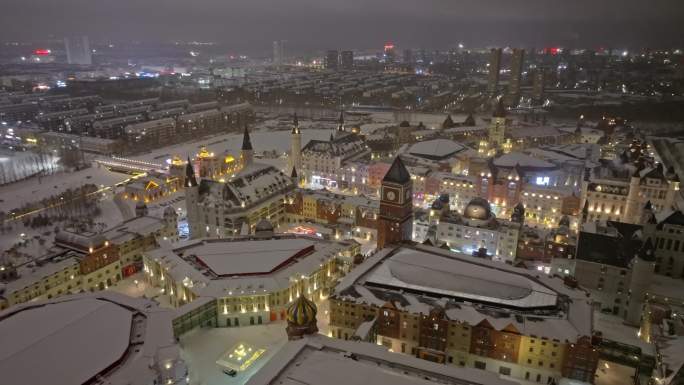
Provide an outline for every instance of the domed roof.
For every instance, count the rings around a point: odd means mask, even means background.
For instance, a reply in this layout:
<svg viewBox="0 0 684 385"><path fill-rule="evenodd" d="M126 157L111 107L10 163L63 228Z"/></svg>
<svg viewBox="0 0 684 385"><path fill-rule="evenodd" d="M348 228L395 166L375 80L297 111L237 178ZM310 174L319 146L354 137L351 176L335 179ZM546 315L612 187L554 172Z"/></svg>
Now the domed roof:
<svg viewBox="0 0 684 385"><path fill-rule="evenodd" d="M255 232L273 232L274 230L272 223L268 220L264 218L265 219L262 219L257 223L255 228Z"/></svg>
<svg viewBox="0 0 684 385"><path fill-rule="evenodd" d="M305 326L316 322L317 307L314 302L308 299L303 295L301 295L288 307L287 314L287 322L296 326Z"/></svg>
<svg viewBox="0 0 684 385"><path fill-rule="evenodd" d="M471 200L466 207L464 211L464 216L469 219L488 220L492 215L491 208L489 202L485 199L477 197Z"/></svg>

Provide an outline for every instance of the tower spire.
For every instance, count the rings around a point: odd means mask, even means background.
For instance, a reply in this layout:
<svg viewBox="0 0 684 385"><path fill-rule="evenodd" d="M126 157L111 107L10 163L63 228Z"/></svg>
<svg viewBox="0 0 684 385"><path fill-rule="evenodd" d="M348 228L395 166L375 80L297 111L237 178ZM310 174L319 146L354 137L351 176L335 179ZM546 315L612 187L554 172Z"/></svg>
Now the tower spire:
<svg viewBox="0 0 684 385"><path fill-rule="evenodd" d="M245 125L244 130L243 139L242 150L253 150L252 144L247 125Z"/></svg>
<svg viewBox="0 0 684 385"><path fill-rule="evenodd" d="M299 134L300 132L298 118L296 111L294 114L293 121L293 125L291 133L294 134Z"/></svg>
<svg viewBox="0 0 684 385"><path fill-rule="evenodd" d="M340 115L338 121L338 131L345 131L345 127L344 114L343 110L340 110Z"/></svg>
<svg viewBox="0 0 684 385"><path fill-rule="evenodd" d="M189 155L187 159L186 170L186 179L185 186L188 187L193 187L197 186L197 181L195 175L194 168L192 167L192 163L190 158Z"/></svg>
<svg viewBox="0 0 684 385"><path fill-rule="evenodd" d="M253 158L253 149L247 125L245 125L243 137L243 142L241 151L241 155L244 168L252 164Z"/></svg>
<svg viewBox="0 0 684 385"><path fill-rule="evenodd" d="M499 97L498 100L497 104L493 113L493 117L496 118L505 118L506 116L506 111L502 97Z"/></svg>

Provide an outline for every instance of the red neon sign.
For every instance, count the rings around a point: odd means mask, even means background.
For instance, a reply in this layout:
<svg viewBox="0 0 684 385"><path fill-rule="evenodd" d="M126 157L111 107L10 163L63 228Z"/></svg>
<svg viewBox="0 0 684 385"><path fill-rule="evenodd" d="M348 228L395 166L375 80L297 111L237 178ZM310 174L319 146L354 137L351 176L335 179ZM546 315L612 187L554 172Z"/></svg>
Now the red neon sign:
<svg viewBox="0 0 684 385"><path fill-rule="evenodd" d="M47 49L36 49L34 52L35 55L44 56L46 56L50 54L51 52L51 50Z"/></svg>

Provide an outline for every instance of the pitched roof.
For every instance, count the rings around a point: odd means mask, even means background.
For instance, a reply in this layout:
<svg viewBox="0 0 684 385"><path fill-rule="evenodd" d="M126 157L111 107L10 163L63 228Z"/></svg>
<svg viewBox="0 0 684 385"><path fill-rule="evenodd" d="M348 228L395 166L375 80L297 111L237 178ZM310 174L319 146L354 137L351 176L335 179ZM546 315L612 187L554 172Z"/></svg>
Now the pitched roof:
<svg viewBox="0 0 684 385"><path fill-rule="evenodd" d="M404 184L411 180L410 175L404 164L399 156L397 156L394 161L390 168L384 177L382 182L390 182L400 184Z"/></svg>
<svg viewBox="0 0 684 385"><path fill-rule="evenodd" d="M680 211L675 211L661 222L662 223L675 225L684 226L684 214Z"/></svg>

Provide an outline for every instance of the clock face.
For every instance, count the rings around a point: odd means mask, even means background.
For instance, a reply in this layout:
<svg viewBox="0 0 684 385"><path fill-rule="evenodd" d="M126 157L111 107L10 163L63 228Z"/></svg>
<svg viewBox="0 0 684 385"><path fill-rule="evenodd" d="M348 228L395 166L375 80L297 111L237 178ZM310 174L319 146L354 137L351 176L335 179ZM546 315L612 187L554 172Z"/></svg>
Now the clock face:
<svg viewBox="0 0 684 385"><path fill-rule="evenodd" d="M391 190L386 193L386 198L389 200L394 201L396 197L396 195L393 190L392 192Z"/></svg>

